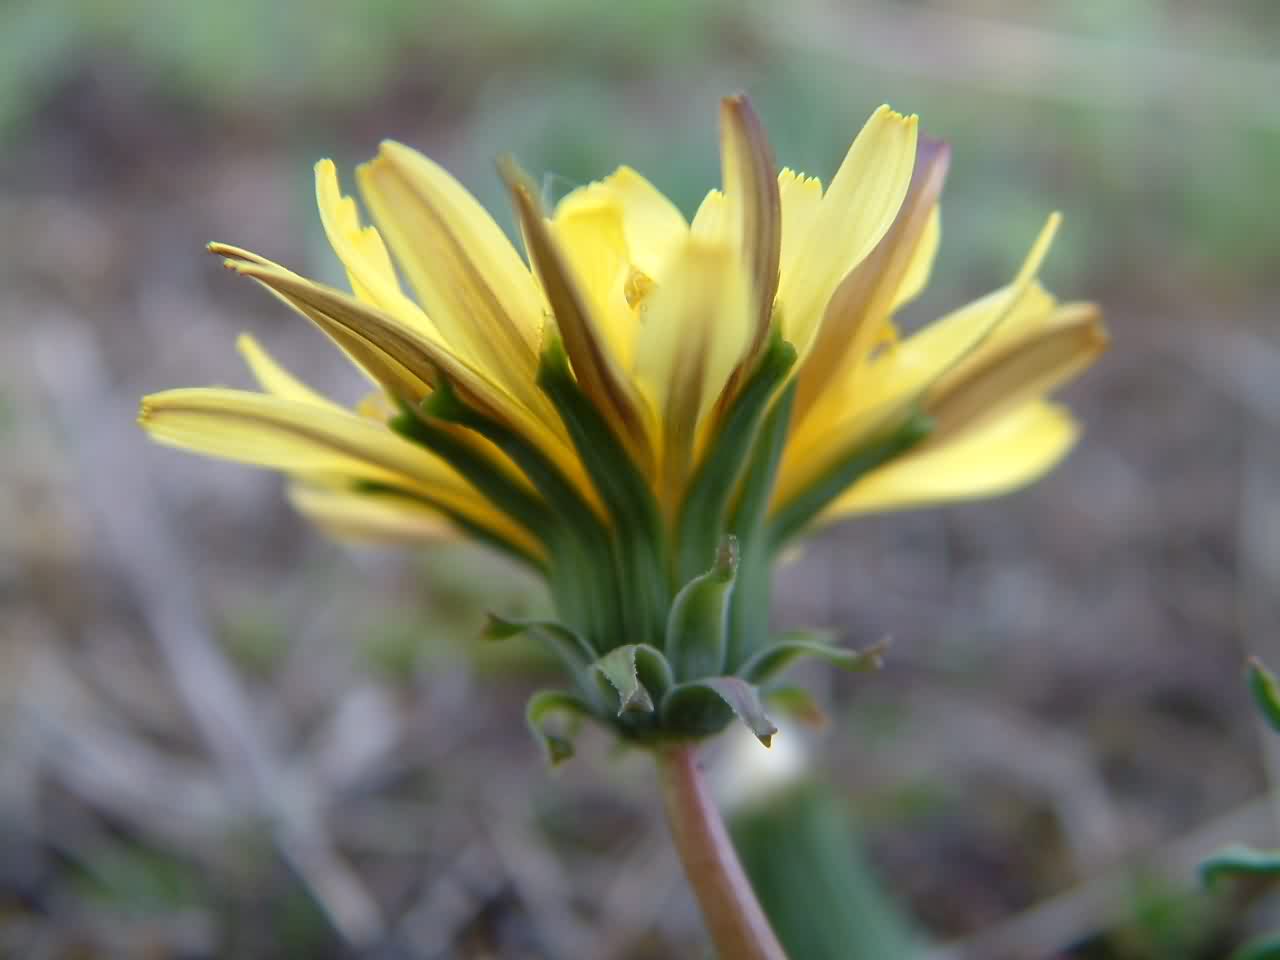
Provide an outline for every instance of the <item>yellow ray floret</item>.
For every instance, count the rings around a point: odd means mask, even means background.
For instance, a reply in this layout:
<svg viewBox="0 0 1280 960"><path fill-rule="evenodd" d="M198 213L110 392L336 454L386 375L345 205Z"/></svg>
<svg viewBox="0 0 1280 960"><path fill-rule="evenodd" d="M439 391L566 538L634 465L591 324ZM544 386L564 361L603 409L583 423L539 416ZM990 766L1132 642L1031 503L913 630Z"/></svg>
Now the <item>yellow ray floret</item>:
<svg viewBox="0 0 1280 960"><path fill-rule="evenodd" d="M283 470L300 477L323 478L338 484L364 483L398 490L483 527L536 555L538 549L530 537L489 505L444 461L380 425L358 415L305 400L218 388L192 388L167 391L143 398L139 422L157 442L256 466Z"/></svg>
<svg viewBox="0 0 1280 960"><path fill-rule="evenodd" d="M941 195L951 156L947 145L919 134L917 118L882 107L868 119L828 184L777 165L760 121L744 97L729 97L720 110L721 184L708 192L691 219L629 166L570 192L547 215L531 182L510 160L501 163L524 252L448 171L403 144L387 140L355 176L367 215L342 189L332 161L316 164L316 196L322 228L347 275L350 293L317 283L254 253L216 243L211 249L323 331L375 385L354 412L310 389L245 334L237 345L264 393L179 389L145 398L140 421L157 441L287 472L295 505L331 533L363 539L433 539L462 526L546 567L558 590L597 570L630 582L650 567L663 571L643 581L652 598L671 586L653 580L699 569L721 533L764 537L771 549L814 520L991 495L1031 482L1070 450L1079 428L1048 396L1091 364L1108 345L1100 314L1091 304L1059 303L1036 279L1061 220L1052 214L1011 283L907 336L895 315L925 287L941 243ZM593 595L577 606L584 623L625 633L636 609L625 600Z"/></svg>
<svg viewBox="0 0 1280 960"><path fill-rule="evenodd" d="M872 251L892 225L909 185L915 160L918 121L915 116L905 117L881 106L859 134L823 196L807 236L802 241L789 273L781 277L778 298L786 336L804 358L820 326L828 301L843 278Z"/></svg>
<svg viewBox="0 0 1280 960"><path fill-rule="evenodd" d="M1052 404L1033 402L955 441L912 454L872 474L849 489L830 507L827 519L998 495L1025 486L1049 470L1070 450L1080 430L1068 412Z"/></svg>
<svg viewBox="0 0 1280 960"><path fill-rule="evenodd" d="M400 542L427 542L452 539L457 531L438 511L411 497L393 493L370 494L315 483L299 482L290 485L288 494L291 504L336 539L371 543Z"/></svg>

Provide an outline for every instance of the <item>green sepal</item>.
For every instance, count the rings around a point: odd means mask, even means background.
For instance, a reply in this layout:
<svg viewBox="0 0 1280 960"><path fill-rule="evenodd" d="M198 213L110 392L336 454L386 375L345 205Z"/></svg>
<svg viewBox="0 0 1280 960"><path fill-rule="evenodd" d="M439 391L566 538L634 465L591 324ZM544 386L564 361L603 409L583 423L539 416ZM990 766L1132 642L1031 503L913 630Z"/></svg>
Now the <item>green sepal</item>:
<svg viewBox="0 0 1280 960"><path fill-rule="evenodd" d="M552 621L537 621L509 620L489 611L486 625L481 635L486 641L500 641L524 634L542 645L561 663L572 678L583 688L594 696L595 691L586 686L585 677L595 658L594 650L578 633L563 624Z"/></svg>
<svg viewBox="0 0 1280 960"><path fill-rule="evenodd" d="M677 677L683 680L694 680L723 673L727 638L729 603L736 577L738 562L738 546L736 538L726 535L717 550L712 568L689 581L678 593L671 606L666 627L665 650Z"/></svg>
<svg viewBox="0 0 1280 960"><path fill-rule="evenodd" d="M565 691L553 690L540 690L532 695L526 705L526 721L535 738L542 745L549 763L553 767L570 758L575 752L570 738L575 735L577 722L581 719L595 717L591 708L582 698ZM568 714L570 727L563 736L547 729L546 722L550 716L555 714Z"/></svg>
<svg viewBox="0 0 1280 960"><path fill-rule="evenodd" d="M821 729L828 725L829 717L813 696L811 692L801 686L789 686L768 687L761 692L762 703L771 710L803 726L813 729Z"/></svg>
<svg viewBox="0 0 1280 960"><path fill-rule="evenodd" d="M614 569L608 534L590 506L551 460L520 433L471 409L450 389L436 389L422 404L423 414L470 428L492 442L514 462L545 501L557 521L547 534L548 552L552 559L548 580L558 610L591 638L617 634L626 625L621 621L613 590L583 589L602 570Z"/></svg>
<svg viewBox="0 0 1280 960"><path fill-rule="evenodd" d="M1268 935L1247 944L1232 954L1231 960L1280 960L1280 936Z"/></svg>
<svg viewBox="0 0 1280 960"><path fill-rule="evenodd" d="M481 639L491 642L498 642L524 634L530 629L530 621L518 621L506 619L492 612L486 612L486 625L481 632Z"/></svg>
<svg viewBox="0 0 1280 960"><path fill-rule="evenodd" d="M775 327L757 368L732 403L691 480L678 514L675 582L684 583L700 573L706 557L715 549L726 528L728 509L762 418L777 390L796 360L796 350L785 341Z"/></svg>
<svg viewBox="0 0 1280 960"><path fill-rule="evenodd" d="M442 379L438 388L422 402L418 411L406 406L387 423L393 431L438 455L457 471L498 509L544 541L553 521L544 502L533 492L517 483L490 460L431 422L432 418L458 423L464 408L447 380Z"/></svg>
<svg viewBox="0 0 1280 960"><path fill-rule="evenodd" d="M655 702L660 702L662 698L675 683L673 670L665 655L655 647L647 644L634 644L636 671L640 681L648 691Z"/></svg>
<svg viewBox="0 0 1280 960"><path fill-rule="evenodd" d="M547 335L537 374L537 384L555 407L593 483L615 524L612 548L619 581L626 586L619 600L629 637L657 643L670 598L664 575L665 535L658 505L648 482L598 409L582 392L572 374L562 342L558 336Z"/></svg>
<svg viewBox="0 0 1280 960"><path fill-rule="evenodd" d="M774 556L767 532L767 515L778 468L788 434L797 384L794 379L778 396L757 434L734 506L730 529L743 545L738 585L731 602L727 668L730 672L767 642Z"/></svg>
<svg viewBox="0 0 1280 960"><path fill-rule="evenodd" d="M1211 889L1222 877L1243 875L1264 876L1280 875L1280 850L1262 850L1242 845L1231 845L1221 849L1200 864L1199 871L1201 881L1204 886Z"/></svg>
<svg viewBox="0 0 1280 960"><path fill-rule="evenodd" d="M932 420L913 402L908 408L889 418L888 424L877 431L868 439L842 454L808 487L793 497L774 514L769 525L769 539L774 550L784 546L790 539L803 531L826 507L864 475L908 451L928 435L933 425Z"/></svg>
<svg viewBox="0 0 1280 960"><path fill-rule="evenodd" d="M738 677L718 676L680 684L672 688L662 700L660 711L663 728L672 735L698 737L719 733L736 714L766 747L771 746L771 738L778 730L765 712L757 688Z"/></svg>
<svg viewBox="0 0 1280 960"><path fill-rule="evenodd" d="M614 649L591 665L591 670L606 694L616 695L619 717L628 712L653 713L654 703L649 692L640 679L637 667L637 645L627 645Z"/></svg>
<svg viewBox="0 0 1280 960"><path fill-rule="evenodd" d="M1247 677L1249 688L1254 700L1270 727L1280 733L1280 687L1274 674L1266 668L1258 658L1254 657L1249 659L1247 666Z"/></svg>
<svg viewBox="0 0 1280 960"><path fill-rule="evenodd" d="M834 646L822 641L824 634L804 631L783 634L782 639L757 652L737 671L737 675L751 683L760 684L774 678L798 659L811 657L817 658L846 671L859 672L879 669L882 664L882 657L888 646L888 639L860 651Z"/></svg>

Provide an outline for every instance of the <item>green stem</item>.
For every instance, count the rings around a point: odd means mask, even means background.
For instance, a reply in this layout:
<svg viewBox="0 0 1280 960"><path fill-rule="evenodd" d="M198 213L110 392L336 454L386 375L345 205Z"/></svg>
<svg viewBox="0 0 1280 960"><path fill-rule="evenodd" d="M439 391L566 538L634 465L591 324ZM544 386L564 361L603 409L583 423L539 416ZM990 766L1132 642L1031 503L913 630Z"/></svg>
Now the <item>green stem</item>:
<svg viewBox="0 0 1280 960"><path fill-rule="evenodd" d="M662 778L664 800L671 833L689 883L698 900L709 932L721 960L786 960L786 956L760 906L746 876L698 764L695 744L687 743L659 748L656 755Z"/></svg>

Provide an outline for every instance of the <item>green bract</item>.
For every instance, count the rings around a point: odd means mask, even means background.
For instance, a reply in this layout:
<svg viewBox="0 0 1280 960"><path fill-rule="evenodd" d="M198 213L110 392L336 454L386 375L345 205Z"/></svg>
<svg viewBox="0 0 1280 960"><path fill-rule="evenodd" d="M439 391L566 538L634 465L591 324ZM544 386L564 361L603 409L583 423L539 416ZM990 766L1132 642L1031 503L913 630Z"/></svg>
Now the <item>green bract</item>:
<svg viewBox="0 0 1280 960"><path fill-rule="evenodd" d="M591 717L634 743L712 736L737 715L766 746L776 729L763 705L772 699L783 706L802 700L793 689L770 685L797 658L816 657L845 669L860 670L878 665L879 648L863 653L837 648L810 634L769 635L769 576L773 562L798 522L794 513L770 519L767 509L794 394L786 379L796 352L775 333L712 437L672 523L666 523L649 487L602 417L580 392L559 342L552 338L543 351L537 382L561 416L608 512L604 521L523 441L469 408L453 392L437 391L423 407L407 410L395 424L402 435L428 446L550 546L543 569L560 619L556 622L515 622L493 615L486 636L496 640L523 634L549 648L572 679L573 690L536 692L528 707L528 721L554 763L569 757L576 721ZM901 452L927 434L927 420L909 412L889 431L875 436L870 447L840 458L829 498L892 451ZM502 449L525 473L542 502L468 455L468 448L439 427L440 420L475 431ZM819 512L826 503L815 495L804 506L805 513ZM806 700L804 713L816 713Z"/></svg>

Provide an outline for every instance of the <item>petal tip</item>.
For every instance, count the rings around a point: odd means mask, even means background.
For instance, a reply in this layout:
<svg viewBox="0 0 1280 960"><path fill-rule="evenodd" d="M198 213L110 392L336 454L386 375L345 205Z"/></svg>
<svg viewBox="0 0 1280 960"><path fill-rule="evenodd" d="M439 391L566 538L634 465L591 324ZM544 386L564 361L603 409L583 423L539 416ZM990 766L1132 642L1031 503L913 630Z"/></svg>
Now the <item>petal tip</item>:
<svg viewBox="0 0 1280 960"><path fill-rule="evenodd" d="M918 114L905 114L895 110L887 103L879 106L872 114L871 120L883 119L903 125L910 129L914 129L918 125L919 119Z"/></svg>
<svg viewBox="0 0 1280 960"><path fill-rule="evenodd" d="M420 152L398 140L388 138L380 141L378 147L378 152L367 164L396 163L412 157L423 157Z"/></svg>

